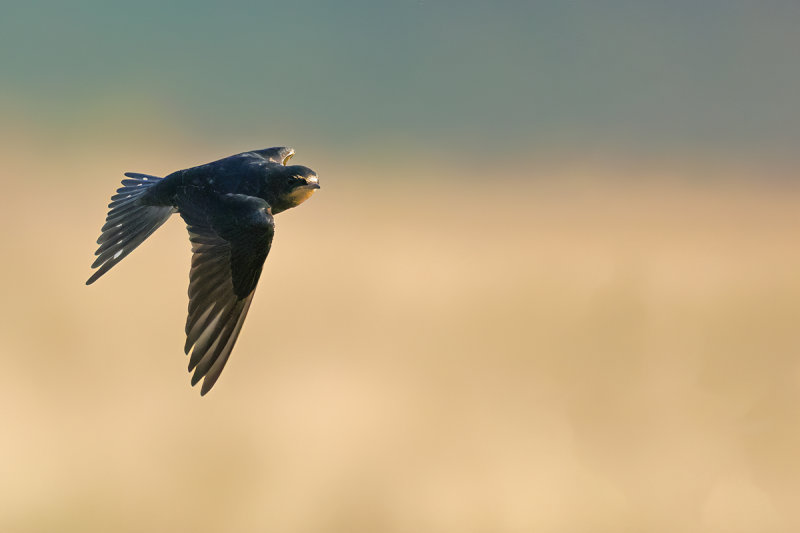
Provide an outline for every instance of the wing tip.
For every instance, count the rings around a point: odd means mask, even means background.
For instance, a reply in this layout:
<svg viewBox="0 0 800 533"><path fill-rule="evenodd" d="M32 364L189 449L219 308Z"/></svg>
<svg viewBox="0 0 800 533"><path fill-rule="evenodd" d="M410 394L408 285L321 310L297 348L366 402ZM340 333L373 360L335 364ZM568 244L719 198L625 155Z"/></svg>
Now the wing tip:
<svg viewBox="0 0 800 533"><path fill-rule="evenodd" d="M201 376L196 373L192 377L191 382L191 386L194 387L199 383L202 378L203 382L200 389L200 396L202 397L206 395L213 387L217 379L211 379L207 376Z"/></svg>

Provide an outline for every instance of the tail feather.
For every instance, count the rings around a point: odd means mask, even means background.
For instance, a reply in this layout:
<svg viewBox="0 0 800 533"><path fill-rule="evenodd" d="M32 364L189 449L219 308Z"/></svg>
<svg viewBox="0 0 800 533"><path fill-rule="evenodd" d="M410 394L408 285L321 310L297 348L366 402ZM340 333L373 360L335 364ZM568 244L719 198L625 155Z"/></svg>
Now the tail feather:
<svg viewBox="0 0 800 533"><path fill-rule="evenodd" d="M143 174L126 173L127 179L122 180L122 185L111 198L110 209L97 242L99 246L95 254L97 258L91 267L99 269L86 281L87 286L93 283L130 253L169 218L173 211L172 206L160 206L142 205L141 198L149 189L163 178Z"/></svg>

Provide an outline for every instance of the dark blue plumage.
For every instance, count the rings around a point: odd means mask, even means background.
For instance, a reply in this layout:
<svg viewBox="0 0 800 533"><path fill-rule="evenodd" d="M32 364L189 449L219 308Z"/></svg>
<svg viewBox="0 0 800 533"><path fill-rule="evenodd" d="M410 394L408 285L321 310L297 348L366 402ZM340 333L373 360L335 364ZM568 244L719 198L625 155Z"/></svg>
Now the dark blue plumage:
<svg viewBox="0 0 800 533"><path fill-rule="evenodd" d="M208 392L217 380L233 348L248 310L274 235L274 215L302 203L320 186L316 174L305 166L285 166L295 151L285 146L237 154L208 164L177 171L163 178L143 174L129 173L109 205L110 210L98 241L97 258L91 268L98 268L86 283L91 284L123 259L177 211L186 222L193 251L189 290L190 301L186 329L185 353L191 352L189 371L194 370L192 385L204 378L201 394Z"/></svg>

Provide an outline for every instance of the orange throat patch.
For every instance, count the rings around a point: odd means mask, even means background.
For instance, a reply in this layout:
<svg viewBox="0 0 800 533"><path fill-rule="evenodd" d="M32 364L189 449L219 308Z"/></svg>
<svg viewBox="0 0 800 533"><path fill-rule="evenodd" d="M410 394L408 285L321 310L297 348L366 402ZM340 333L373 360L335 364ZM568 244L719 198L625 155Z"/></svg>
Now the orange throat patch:
<svg viewBox="0 0 800 533"><path fill-rule="evenodd" d="M288 199L293 207L298 205L309 199L316 189L312 188L303 187L299 187L287 195Z"/></svg>

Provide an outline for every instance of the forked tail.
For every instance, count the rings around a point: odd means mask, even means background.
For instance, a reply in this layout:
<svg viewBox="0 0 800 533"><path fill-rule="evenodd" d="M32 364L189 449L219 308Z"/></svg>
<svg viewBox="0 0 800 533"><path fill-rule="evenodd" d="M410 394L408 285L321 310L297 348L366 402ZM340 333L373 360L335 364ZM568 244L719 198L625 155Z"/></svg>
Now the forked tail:
<svg viewBox="0 0 800 533"><path fill-rule="evenodd" d="M170 206L158 206L146 205L141 202L142 198L151 187L163 179L158 177L134 173L125 173L129 179L122 180L122 185L111 198L110 209L98 240L99 247L95 253L97 257L91 267L99 269L87 280L86 285L91 284L122 260L168 219L174 209Z"/></svg>

